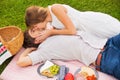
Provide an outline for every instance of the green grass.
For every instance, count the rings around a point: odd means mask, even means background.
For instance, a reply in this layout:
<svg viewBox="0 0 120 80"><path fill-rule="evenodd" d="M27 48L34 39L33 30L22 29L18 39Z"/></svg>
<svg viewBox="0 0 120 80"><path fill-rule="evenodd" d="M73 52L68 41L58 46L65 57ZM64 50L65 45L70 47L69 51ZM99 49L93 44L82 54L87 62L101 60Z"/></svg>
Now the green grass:
<svg viewBox="0 0 120 80"><path fill-rule="evenodd" d="M81 11L91 11L89 10L93 11L97 11L109 14L114 17L118 19L119 21L120 19L120 0L0 0L0 27L8 26L13 25L20 27L23 31L26 29L25 23L24 22L24 18L25 10L28 6L35 5L43 6L45 7L54 3L58 3L67 4ZM0 75L2 72L5 68L12 58L9 59L0 66Z"/></svg>

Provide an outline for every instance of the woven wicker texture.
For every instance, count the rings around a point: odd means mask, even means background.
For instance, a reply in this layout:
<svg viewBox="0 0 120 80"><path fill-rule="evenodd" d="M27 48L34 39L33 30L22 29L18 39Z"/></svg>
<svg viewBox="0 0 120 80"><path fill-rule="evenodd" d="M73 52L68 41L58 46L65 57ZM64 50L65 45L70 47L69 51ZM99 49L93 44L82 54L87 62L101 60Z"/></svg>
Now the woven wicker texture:
<svg viewBox="0 0 120 80"><path fill-rule="evenodd" d="M23 44L23 41L24 39L22 30L18 27L16 26L6 26L8 27L4 27L0 28L0 40L6 48L10 51L12 55L14 55L19 51Z"/></svg>

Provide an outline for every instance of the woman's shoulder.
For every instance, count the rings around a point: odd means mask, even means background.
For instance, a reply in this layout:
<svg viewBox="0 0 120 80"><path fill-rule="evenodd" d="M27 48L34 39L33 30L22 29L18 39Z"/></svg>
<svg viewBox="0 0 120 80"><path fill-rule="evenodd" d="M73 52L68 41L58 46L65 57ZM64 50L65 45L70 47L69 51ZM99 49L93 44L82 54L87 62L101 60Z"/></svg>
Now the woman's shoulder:
<svg viewBox="0 0 120 80"><path fill-rule="evenodd" d="M53 6L62 6L66 4L63 4L55 3L55 4L50 5Z"/></svg>
<svg viewBox="0 0 120 80"><path fill-rule="evenodd" d="M51 7L51 11L54 12L56 12L57 10L57 12L62 10L63 12L63 10L66 11L66 8L63 6L66 4L53 4L49 7Z"/></svg>
<svg viewBox="0 0 120 80"><path fill-rule="evenodd" d="M63 7L64 4L52 4L51 7L53 9L57 9Z"/></svg>
<svg viewBox="0 0 120 80"><path fill-rule="evenodd" d="M50 5L53 7L65 7L67 6L72 7L70 5L64 4L56 4L58 3Z"/></svg>

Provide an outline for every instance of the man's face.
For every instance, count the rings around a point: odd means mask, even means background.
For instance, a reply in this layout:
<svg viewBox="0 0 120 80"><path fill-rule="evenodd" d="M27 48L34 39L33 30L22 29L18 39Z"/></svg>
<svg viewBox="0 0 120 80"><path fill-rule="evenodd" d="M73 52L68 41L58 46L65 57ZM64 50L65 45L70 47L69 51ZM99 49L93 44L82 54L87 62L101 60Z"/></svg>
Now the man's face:
<svg viewBox="0 0 120 80"><path fill-rule="evenodd" d="M29 33L31 37L35 38L41 35L39 34L46 29L46 23L44 22L36 24L35 24L32 29L29 29Z"/></svg>

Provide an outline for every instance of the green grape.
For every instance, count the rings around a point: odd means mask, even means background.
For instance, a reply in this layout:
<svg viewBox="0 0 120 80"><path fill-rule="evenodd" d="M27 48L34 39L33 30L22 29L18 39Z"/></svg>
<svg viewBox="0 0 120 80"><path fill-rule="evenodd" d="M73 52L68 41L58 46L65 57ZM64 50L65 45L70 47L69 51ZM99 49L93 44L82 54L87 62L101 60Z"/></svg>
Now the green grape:
<svg viewBox="0 0 120 80"><path fill-rule="evenodd" d="M52 70L52 67L48 68L51 70Z"/></svg>
<svg viewBox="0 0 120 80"><path fill-rule="evenodd" d="M58 72L59 68L55 68L57 69L54 71Z"/></svg>
<svg viewBox="0 0 120 80"><path fill-rule="evenodd" d="M54 65L49 68L49 69L52 74L55 75L58 73L60 67L58 65Z"/></svg>

